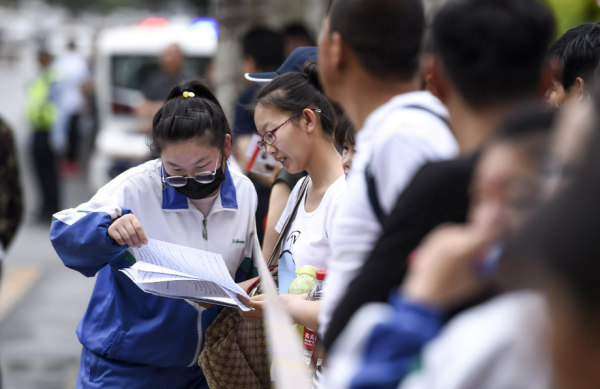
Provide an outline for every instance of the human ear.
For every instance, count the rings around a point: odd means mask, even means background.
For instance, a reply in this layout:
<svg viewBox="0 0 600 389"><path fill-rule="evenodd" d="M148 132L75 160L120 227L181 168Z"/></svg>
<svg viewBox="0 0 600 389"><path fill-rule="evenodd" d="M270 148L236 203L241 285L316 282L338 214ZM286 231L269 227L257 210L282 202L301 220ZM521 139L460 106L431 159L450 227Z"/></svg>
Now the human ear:
<svg viewBox="0 0 600 389"><path fill-rule="evenodd" d="M586 95L586 86L585 82L581 77L577 77L575 83L576 90L578 98L577 97L578 101L581 101Z"/></svg>
<svg viewBox="0 0 600 389"><path fill-rule="evenodd" d="M538 87L537 92L538 97L543 98L547 95L549 89L551 89L553 80L561 79L561 75L563 70L563 66L561 62L556 59L552 59L546 63L541 73Z"/></svg>
<svg viewBox="0 0 600 389"><path fill-rule="evenodd" d="M427 84L432 94L445 104L447 104L448 92L449 86L445 72L441 63L438 59L432 56L428 56L424 61L424 68L426 76L425 76Z"/></svg>
<svg viewBox="0 0 600 389"><path fill-rule="evenodd" d="M223 153L225 157L224 160L228 160L231 155L232 145L232 138L230 134L226 134L225 142L223 148Z"/></svg>
<svg viewBox="0 0 600 389"><path fill-rule="evenodd" d="M330 52L331 64L335 70L339 70L343 68L345 64L345 55L344 44L342 36L338 32L334 32L331 36Z"/></svg>
<svg viewBox="0 0 600 389"><path fill-rule="evenodd" d="M306 132L308 133L312 133L315 129L316 125L317 117L315 113L312 109L305 109L303 112L303 116L306 122Z"/></svg>

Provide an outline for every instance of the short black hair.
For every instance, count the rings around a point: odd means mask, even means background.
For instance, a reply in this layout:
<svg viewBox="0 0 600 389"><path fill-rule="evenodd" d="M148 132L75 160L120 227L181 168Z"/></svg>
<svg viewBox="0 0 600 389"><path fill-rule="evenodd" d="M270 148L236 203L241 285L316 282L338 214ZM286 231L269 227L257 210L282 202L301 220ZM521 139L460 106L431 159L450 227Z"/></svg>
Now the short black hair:
<svg viewBox="0 0 600 389"><path fill-rule="evenodd" d="M510 103L517 99L532 97L538 85L549 45L556 29L554 19L548 8L535 0L451 0L441 7L433 22L432 30L433 50L435 55L439 57L451 81L468 104L474 108L479 109L499 104Z"/></svg>
<svg viewBox="0 0 600 389"><path fill-rule="evenodd" d="M159 157L163 148L170 144L201 138L211 147L223 149L227 134L231 135L231 131L223 109L214 94L206 84L199 80L190 80L172 88L163 106L155 115L153 119L150 146L151 154L155 157ZM194 96L185 97L184 92L192 92Z"/></svg>
<svg viewBox="0 0 600 389"><path fill-rule="evenodd" d="M263 26L256 26L248 31L243 38L243 55L252 57L260 69L265 72L274 71L284 62L284 43L282 34Z"/></svg>
<svg viewBox="0 0 600 389"><path fill-rule="evenodd" d="M600 312L600 260L600 241L597 234L600 229L600 201L600 123L596 117L593 129L582 152L582 163L574 167L564 187L528 221L518 236L507 248L502 260L510 275L528 287L547 287L547 275L567 288L583 312ZM597 85L592 91L595 111L600 107L600 90Z"/></svg>
<svg viewBox="0 0 600 389"><path fill-rule="evenodd" d="M332 103L337 119L336 124L334 131L334 138L335 142L339 147L343 149L345 144L354 147L355 143L355 129L353 124L349 118L339 104Z"/></svg>
<svg viewBox="0 0 600 389"><path fill-rule="evenodd" d="M579 76L587 82L591 82L596 67L600 61L600 23L591 23L583 24L569 30L552 45L549 51L549 57L557 58L563 63L563 71L559 80L565 90L569 90Z"/></svg>
<svg viewBox="0 0 600 389"><path fill-rule="evenodd" d="M408 80L415 76L419 68L421 43L425 26L424 9L420 0L334 0L329 14L330 22L330 33L338 32L350 47L364 68L373 76L381 79Z"/></svg>
<svg viewBox="0 0 600 389"><path fill-rule="evenodd" d="M299 22L295 22L287 25L284 29L284 36L300 37L305 39L309 42L309 46L315 46L316 43L312 35L304 24Z"/></svg>

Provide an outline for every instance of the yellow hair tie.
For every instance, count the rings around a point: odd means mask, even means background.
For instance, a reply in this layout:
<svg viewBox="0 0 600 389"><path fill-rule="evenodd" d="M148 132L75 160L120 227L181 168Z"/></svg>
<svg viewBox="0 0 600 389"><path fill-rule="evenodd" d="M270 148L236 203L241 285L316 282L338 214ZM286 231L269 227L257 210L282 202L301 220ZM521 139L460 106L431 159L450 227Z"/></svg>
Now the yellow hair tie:
<svg viewBox="0 0 600 389"><path fill-rule="evenodd" d="M192 92L184 91L182 95L183 95L184 98L192 97L196 97L195 96L194 92Z"/></svg>

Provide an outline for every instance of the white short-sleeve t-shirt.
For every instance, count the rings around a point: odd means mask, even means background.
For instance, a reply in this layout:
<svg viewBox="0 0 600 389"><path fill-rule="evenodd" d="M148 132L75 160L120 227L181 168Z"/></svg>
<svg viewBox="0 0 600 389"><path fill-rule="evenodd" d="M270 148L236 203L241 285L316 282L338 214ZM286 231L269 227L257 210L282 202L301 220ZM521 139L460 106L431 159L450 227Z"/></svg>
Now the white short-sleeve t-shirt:
<svg viewBox="0 0 600 389"><path fill-rule="evenodd" d="M341 175L327 190L317 209L312 212L305 212L306 193L304 194L295 217L291 223L283 240L279 261L280 265L280 293L287 293L287 290L282 290L282 285L288 284L281 277L282 266L287 256L288 264L290 259L297 269L305 265L313 266L320 270L328 268L328 261L332 254L332 250L329 238L331 234L332 220L335 209L340 199L346 191L346 184L345 175ZM292 192L282 215L276 226L276 231L280 233L287 219L292 212L300 189L306 177L297 183Z"/></svg>

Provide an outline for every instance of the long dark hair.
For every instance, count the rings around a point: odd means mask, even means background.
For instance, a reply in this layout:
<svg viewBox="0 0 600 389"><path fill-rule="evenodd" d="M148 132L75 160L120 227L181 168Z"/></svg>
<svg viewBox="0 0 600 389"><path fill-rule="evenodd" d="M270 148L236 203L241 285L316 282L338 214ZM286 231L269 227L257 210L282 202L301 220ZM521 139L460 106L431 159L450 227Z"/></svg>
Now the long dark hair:
<svg viewBox="0 0 600 389"><path fill-rule="evenodd" d="M209 87L200 80L192 80L174 87L170 92L163 106L154 116L152 128L151 139L149 146L153 156L158 157L165 146L171 143L178 143L202 137L209 146L220 149L224 146L227 134L232 134L222 107ZM184 92L193 93L193 97L184 97Z"/></svg>
<svg viewBox="0 0 600 389"><path fill-rule="evenodd" d="M273 106L282 111L287 112L291 115L308 108L318 108L321 110L320 117L321 126L324 133L331 141L336 123L336 115L332 106L325 96L323 92L318 79L317 64L313 61L308 61L304 65L303 72L291 72L280 75L264 86L258 93L255 100L254 107L258 104L269 106Z"/></svg>

